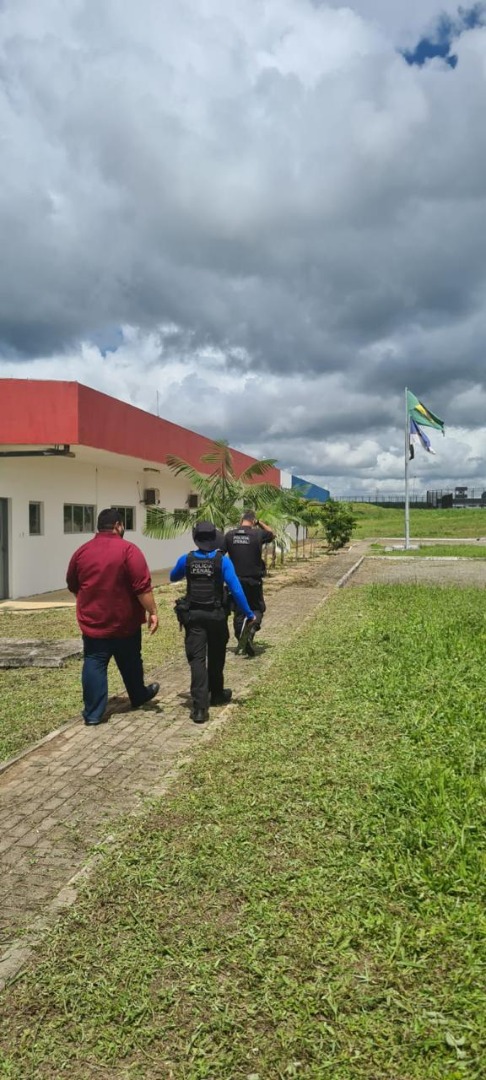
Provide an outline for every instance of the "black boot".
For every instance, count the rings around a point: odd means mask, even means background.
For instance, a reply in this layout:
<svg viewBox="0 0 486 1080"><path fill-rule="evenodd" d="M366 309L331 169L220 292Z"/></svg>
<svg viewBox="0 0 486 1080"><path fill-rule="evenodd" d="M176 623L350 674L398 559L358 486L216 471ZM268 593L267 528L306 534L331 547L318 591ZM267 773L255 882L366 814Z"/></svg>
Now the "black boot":
<svg viewBox="0 0 486 1080"><path fill-rule="evenodd" d="M194 708L192 712L192 718L194 723L198 724L202 724L209 720L209 714L207 709L198 708Z"/></svg>
<svg viewBox="0 0 486 1080"><path fill-rule="evenodd" d="M132 709L137 709L141 708L155 697L159 693L160 687L160 683L152 683L145 687L145 696L142 702L136 703L131 703Z"/></svg>
<svg viewBox="0 0 486 1080"><path fill-rule="evenodd" d="M246 643L245 651L245 655L252 658L256 656L256 651L253 640L254 634L250 634Z"/></svg>
<svg viewBox="0 0 486 1080"><path fill-rule="evenodd" d="M228 688L229 689L223 689L220 693L216 694L211 693L210 698L210 706L218 706L227 704L231 701L232 697L232 690Z"/></svg>

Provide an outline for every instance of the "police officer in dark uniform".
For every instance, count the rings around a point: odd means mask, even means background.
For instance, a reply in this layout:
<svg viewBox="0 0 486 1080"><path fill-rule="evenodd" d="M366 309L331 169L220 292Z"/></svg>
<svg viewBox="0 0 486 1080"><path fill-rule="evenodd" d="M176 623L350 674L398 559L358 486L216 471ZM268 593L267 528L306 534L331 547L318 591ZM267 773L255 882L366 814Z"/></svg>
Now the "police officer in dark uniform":
<svg viewBox="0 0 486 1080"><path fill-rule="evenodd" d="M227 618L229 613L228 590L234 603L241 612L241 620L254 618L231 561L223 552L224 537L211 522L200 522L193 528L193 537L197 550L181 556L170 574L170 582L176 582L187 578L187 595L176 602L176 614L185 631L185 643L186 653L191 669L191 693L193 705L192 717L195 723L204 723L208 718L208 705L225 704L231 700L232 691L224 688L224 668L228 638Z"/></svg>
<svg viewBox="0 0 486 1080"><path fill-rule="evenodd" d="M244 650L249 657L256 655L252 640L254 635L260 628L266 607L263 595L263 585L262 580L267 571L262 556L262 546L274 540L274 534L270 528L258 519L253 511L245 510L238 528L228 531L225 538L226 550L233 564L249 605L255 613L255 620ZM244 618L238 610L234 613L234 628L235 636L239 640L242 630Z"/></svg>

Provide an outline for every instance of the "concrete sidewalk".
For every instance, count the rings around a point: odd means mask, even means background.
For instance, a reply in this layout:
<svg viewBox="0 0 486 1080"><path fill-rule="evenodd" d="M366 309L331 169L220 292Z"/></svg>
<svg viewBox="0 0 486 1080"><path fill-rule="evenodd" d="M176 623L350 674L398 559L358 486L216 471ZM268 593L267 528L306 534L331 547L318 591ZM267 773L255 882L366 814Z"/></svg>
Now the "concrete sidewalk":
<svg viewBox="0 0 486 1080"><path fill-rule="evenodd" d="M212 709L209 725L195 726L189 716L189 671L183 649L182 634L180 658L168 662L146 676L161 683L160 697L141 711L127 711L127 699L119 699L108 723L96 728L87 728L79 717L21 756L0 775L0 953L8 954L11 941L50 905L66 883L84 866L93 845L105 839L121 814L138 810L144 798L165 792L176 764L203 741L211 738L223 715L227 717L249 691L265 675L277 647L285 643L360 558L368 544L363 542L323 563L319 562L308 581L290 584L271 596L261 636L266 645L253 660L234 656L234 638L229 645L225 683L233 689L234 703L224 709ZM2 979L2 959L0 955L0 986Z"/></svg>

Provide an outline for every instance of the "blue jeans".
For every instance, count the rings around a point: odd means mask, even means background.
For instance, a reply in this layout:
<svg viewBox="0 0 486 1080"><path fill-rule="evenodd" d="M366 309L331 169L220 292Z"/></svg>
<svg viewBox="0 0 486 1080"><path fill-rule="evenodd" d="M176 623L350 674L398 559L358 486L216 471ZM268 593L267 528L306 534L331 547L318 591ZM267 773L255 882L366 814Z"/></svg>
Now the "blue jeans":
<svg viewBox="0 0 486 1080"><path fill-rule="evenodd" d="M84 705L83 715L85 720L92 721L101 719L106 709L108 698L108 687L107 670L110 659L114 657L133 707L143 704L146 699L146 692L141 651L141 627L135 634L125 638L94 638L83 635L84 655L82 682Z"/></svg>

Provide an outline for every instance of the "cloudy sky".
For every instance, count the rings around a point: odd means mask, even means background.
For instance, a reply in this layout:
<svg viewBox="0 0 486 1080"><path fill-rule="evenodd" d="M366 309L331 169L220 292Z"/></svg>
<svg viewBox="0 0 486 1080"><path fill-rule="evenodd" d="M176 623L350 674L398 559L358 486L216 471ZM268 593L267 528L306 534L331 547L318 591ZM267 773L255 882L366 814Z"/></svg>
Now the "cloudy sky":
<svg viewBox="0 0 486 1080"><path fill-rule="evenodd" d="M417 450L413 471L416 491L463 482L486 489L486 5L459 8L447 0L351 0L346 6L322 0L137 0L0 0L0 376L76 379L182 423L259 455L276 457L282 467L325 484L335 494L403 488L403 391L406 384L447 422L447 436L435 438L436 458Z"/></svg>

